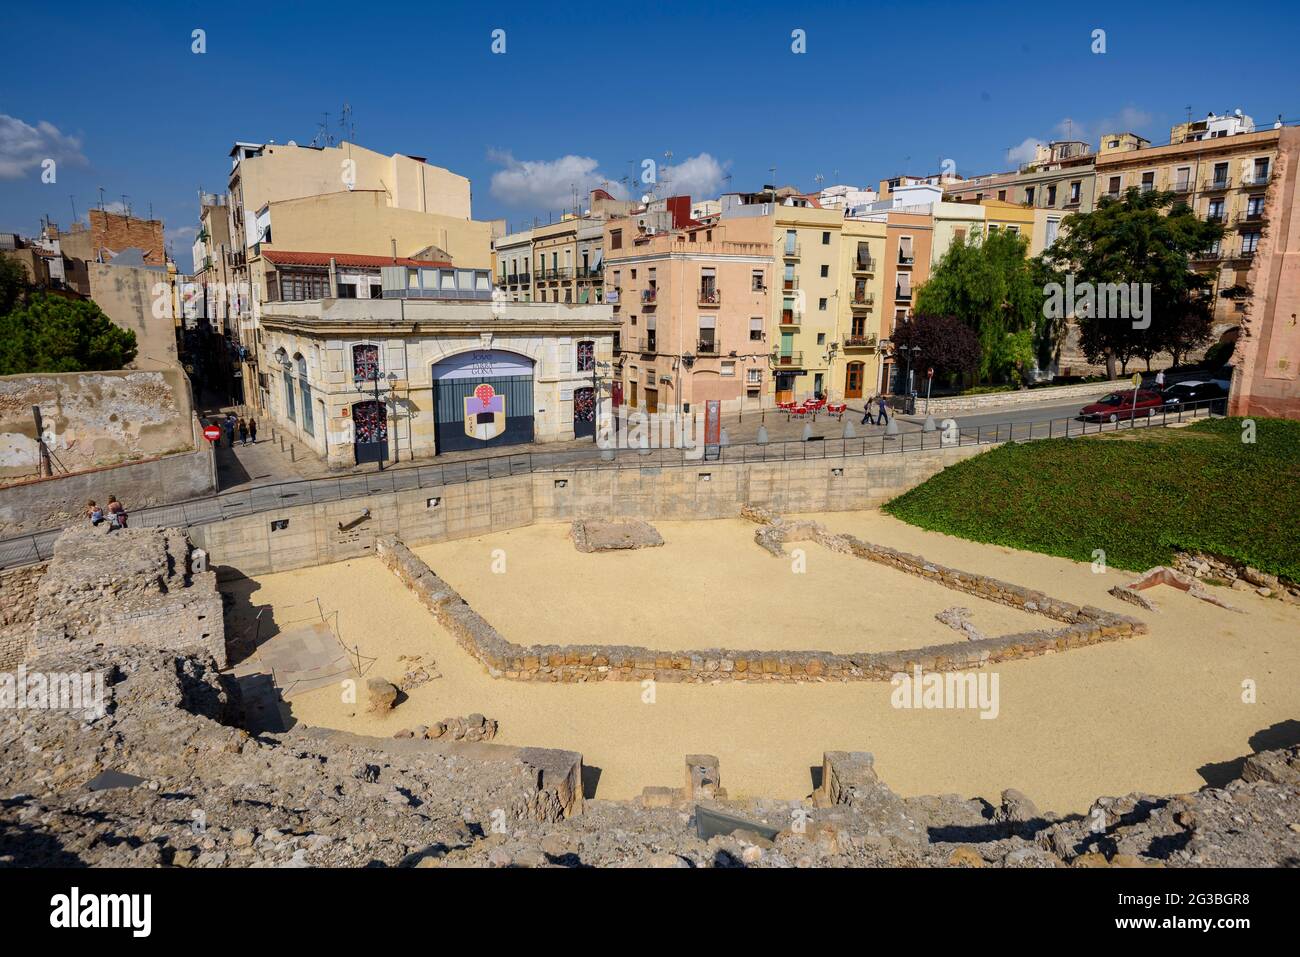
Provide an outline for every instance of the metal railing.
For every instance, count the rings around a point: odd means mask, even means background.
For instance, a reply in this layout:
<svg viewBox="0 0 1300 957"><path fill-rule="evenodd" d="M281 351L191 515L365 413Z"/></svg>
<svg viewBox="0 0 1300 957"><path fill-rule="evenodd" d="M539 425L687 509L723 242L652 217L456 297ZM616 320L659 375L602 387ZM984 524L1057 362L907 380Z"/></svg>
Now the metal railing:
<svg viewBox="0 0 1300 957"><path fill-rule="evenodd" d="M934 432L919 430L848 439L815 436L810 440L728 445L704 451L680 449L617 449L610 460L601 459L594 444L584 449L506 454L444 464L418 464L392 467L384 471L293 481L225 492L194 500L139 509L129 513L134 527L201 526L265 512L269 520L284 509L418 489L432 489L487 479L539 472L676 467L694 467L709 463L732 464L826 459L916 452L944 448L1079 437L1128 429L1161 427L1222 414L1228 399L1219 398L1137 411L1137 418L1108 422L1084 422L1076 416L1021 423L1013 422L963 427L955 417L945 417ZM46 561L52 556L54 541L64 531L62 527L0 540L0 569ZM945 431L943 422L954 422L954 427ZM764 414L781 415L777 409L768 409Z"/></svg>

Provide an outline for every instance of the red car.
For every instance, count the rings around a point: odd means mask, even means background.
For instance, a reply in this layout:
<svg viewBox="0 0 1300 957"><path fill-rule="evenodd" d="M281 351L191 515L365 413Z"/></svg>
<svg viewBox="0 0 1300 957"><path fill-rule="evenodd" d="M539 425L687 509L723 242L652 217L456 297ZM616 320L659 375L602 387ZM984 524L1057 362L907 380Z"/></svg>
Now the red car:
<svg viewBox="0 0 1300 957"><path fill-rule="evenodd" d="M1165 400L1159 392L1138 389L1136 396L1136 403L1133 390L1111 393L1081 409L1079 416L1086 421L1108 422L1113 423L1123 419L1152 416L1163 407Z"/></svg>

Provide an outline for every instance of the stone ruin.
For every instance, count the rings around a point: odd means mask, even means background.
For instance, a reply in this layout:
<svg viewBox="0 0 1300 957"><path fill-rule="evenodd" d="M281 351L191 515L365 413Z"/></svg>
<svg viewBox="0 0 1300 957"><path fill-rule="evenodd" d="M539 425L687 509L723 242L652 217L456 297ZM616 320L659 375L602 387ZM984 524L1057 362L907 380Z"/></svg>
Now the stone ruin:
<svg viewBox="0 0 1300 957"><path fill-rule="evenodd" d="M647 522L641 520L611 521L580 520L572 523L569 534L579 552L599 552L663 546L664 541L659 532Z"/></svg>
<svg viewBox="0 0 1300 957"><path fill-rule="evenodd" d="M40 581L27 651L28 658L49 654L74 654L96 646L145 646L209 657L221 668L227 663L221 596L217 589L215 572L191 567L192 548L184 532L178 529L131 528L109 531L106 526L81 525L66 529L56 540L51 561Z"/></svg>
<svg viewBox="0 0 1300 957"><path fill-rule="evenodd" d="M142 622L124 630L101 605L156 609L160 622L179 614L160 596L186 594L182 563L143 560L188 555L179 532L161 529L138 555L115 564L93 548L84 553L90 568L78 571L78 551L61 550L51 595L72 595L68 613L46 617L84 630L44 644L26 665L33 670L95 671L105 676L107 706L92 713L0 708L0 866L158 866L211 868L254 866L704 867L879 866L1006 867L1286 866L1300 858L1300 746L1246 757L1236 780L1185 795L1101 797L1082 815L1040 811L1027 796L1009 787L997 803L951 796L900 797L881 780L867 751L827 751L807 795L800 800L736 799L726 792L716 755L686 755L682 788L648 788L638 801L609 801L585 797L583 759L575 752L453 740L455 722L482 732L494 723L478 714L447 721L441 737L375 738L300 726L283 733L251 734L240 726L239 687L192 630L144 634ZM187 647L167 647L168 633Z"/></svg>

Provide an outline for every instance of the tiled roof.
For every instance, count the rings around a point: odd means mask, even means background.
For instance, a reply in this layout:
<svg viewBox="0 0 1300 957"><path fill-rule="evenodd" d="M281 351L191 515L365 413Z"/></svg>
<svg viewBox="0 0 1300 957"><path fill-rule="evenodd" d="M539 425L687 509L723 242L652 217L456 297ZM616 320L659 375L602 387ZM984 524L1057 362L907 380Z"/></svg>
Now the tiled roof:
<svg viewBox="0 0 1300 957"><path fill-rule="evenodd" d="M376 268L386 266L430 267L449 267L453 264L448 261L420 260L402 257L395 258L387 256L332 253L302 252L272 249L264 249L261 254L263 258L278 266L309 266L328 267L332 258L338 266L363 267Z"/></svg>

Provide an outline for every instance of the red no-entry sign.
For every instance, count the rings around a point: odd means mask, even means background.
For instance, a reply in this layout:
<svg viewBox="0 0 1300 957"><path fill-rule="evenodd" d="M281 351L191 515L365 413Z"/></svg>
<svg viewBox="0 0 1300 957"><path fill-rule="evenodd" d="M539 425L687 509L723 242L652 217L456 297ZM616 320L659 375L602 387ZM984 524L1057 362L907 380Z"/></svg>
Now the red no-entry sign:
<svg viewBox="0 0 1300 957"><path fill-rule="evenodd" d="M215 442L219 440L221 436L221 430L218 426L212 425L207 425L203 430L203 435L209 442Z"/></svg>

